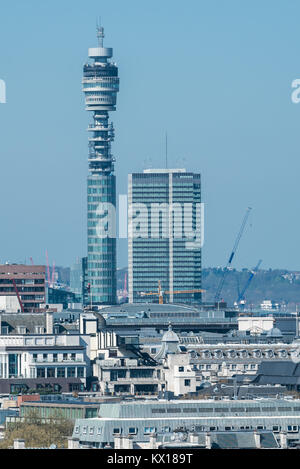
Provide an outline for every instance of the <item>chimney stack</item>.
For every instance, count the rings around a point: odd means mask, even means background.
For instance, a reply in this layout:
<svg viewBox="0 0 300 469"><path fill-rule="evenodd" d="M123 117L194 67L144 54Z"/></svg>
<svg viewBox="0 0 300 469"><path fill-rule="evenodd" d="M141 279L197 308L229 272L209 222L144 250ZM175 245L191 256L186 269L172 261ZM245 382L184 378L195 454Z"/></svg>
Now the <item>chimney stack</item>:
<svg viewBox="0 0 300 469"><path fill-rule="evenodd" d="M286 432L281 431L280 434L280 447L283 449L287 449L288 445L287 444L287 436Z"/></svg>
<svg viewBox="0 0 300 469"><path fill-rule="evenodd" d="M157 435L154 433L150 435L149 443L150 445L150 449L157 449Z"/></svg>
<svg viewBox="0 0 300 469"><path fill-rule="evenodd" d="M257 449L261 448L261 437L260 433L258 433L255 429L254 434L255 446Z"/></svg>
<svg viewBox="0 0 300 469"><path fill-rule="evenodd" d="M211 435L210 433L206 433L205 438L205 448L207 449L211 449Z"/></svg>
<svg viewBox="0 0 300 469"><path fill-rule="evenodd" d="M47 310L46 313L46 334L53 334L53 312Z"/></svg>

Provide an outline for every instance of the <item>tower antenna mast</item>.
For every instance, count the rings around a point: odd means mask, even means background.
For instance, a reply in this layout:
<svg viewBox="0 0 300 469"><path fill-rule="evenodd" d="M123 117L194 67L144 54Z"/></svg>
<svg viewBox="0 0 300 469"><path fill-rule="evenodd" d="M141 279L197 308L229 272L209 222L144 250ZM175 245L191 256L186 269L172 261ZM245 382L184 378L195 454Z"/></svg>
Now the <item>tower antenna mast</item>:
<svg viewBox="0 0 300 469"><path fill-rule="evenodd" d="M166 165L166 169L168 169L168 140L167 133L166 131L165 138L165 151Z"/></svg>
<svg viewBox="0 0 300 469"><path fill-rule="evenodd" d="M97 21L97 35L99 48L103 48L103 40L105 36L104 33L104 29L105 28L101 27L101 16L99 19L99 24Z"/></svg>

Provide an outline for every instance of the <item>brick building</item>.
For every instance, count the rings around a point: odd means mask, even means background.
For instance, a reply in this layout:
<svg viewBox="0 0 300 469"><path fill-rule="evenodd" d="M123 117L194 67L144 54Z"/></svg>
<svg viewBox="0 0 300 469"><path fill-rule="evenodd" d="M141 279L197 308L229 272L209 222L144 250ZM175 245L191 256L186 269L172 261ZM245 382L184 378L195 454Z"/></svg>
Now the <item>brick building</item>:
<svg viewBox="0 0 300 469"><path fill-rule="evenodd" d="M39 308L41 304L45 304L45 266L39 265L30 265L7 264L3 265L0 265L0 297L9 297L13 296L18 299L18 303L20 311L25 312L29 312Z"/></svg>

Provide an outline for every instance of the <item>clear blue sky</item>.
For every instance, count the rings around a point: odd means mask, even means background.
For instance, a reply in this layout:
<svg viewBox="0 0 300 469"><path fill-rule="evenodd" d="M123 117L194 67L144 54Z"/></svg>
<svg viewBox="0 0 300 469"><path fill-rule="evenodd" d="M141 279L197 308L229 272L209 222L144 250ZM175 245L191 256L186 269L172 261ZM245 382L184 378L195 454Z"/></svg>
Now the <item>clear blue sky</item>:
<svg viewBox="0 0 300 469"><path fill-rule="evenodd" d="M1 3L0 22L0 78L7 82L7 104L0 104L0 154L1 160L0 209L1 219L0 242L0 261L22 262L32 256L35 262L45 263L45 248L57 265L70 265L76 257L86 255L86 219L87 127L90 117L84 109L84 101L81 89L82 67L87 57L88 48L96 45L95 28L97 17L101 16L106 35L105 44L113 47L121 81L117 112L112 115L116 130L113 152L117 159L116 169L118 193L127 193L127 172L144 170L146 160L152 159L152 167L162 167L164 163L164 136L167 129L169 144L169 164L202 173L205 210L205 242L203 250L203 266L225 265L247 207L253 207L250 221L241 242L233 265L238 268L255 266L259 258L264 259L261 267L300 269L299 243L300 106L291 102L291 82L300 77L299 42L300 1L296 0L186 0L122 0L81 2L72 0L13 0ZM127 244L123 241L119 247L119 267L127 265Z"/></svg>

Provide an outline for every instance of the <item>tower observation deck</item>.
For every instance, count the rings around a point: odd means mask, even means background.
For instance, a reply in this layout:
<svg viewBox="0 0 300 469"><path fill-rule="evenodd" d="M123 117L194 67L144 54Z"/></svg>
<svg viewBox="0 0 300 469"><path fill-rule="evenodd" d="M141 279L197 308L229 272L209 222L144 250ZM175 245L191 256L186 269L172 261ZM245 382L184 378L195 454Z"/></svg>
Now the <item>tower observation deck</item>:
<svg viewBox="0 0 300 469"><path fill-rule="evenodd" d="M108 228L106 224L115 225L115 213L111 212L108 207L116 207L116 186L114 173L114 158L111 152L111 143L114 139L114 131L113 124L109 122L109 112L116 110L117 95L119 88L118 68L115 63L111 61L113 50L103 46L104 30L101 26L97 28L98 47L90 48L88 52L89 61L83 66L83 78L82 83L85 96L85 110L93 112L93 122L88 126L89 138L89 154L88 158L89 168L88 182L87 186L88 190L88 269L87 275L91 293L91 300L93 304L114 304L116 300L116 243L115 232ZM108 210L111 219L104 223L104 222Z"/></svg>

